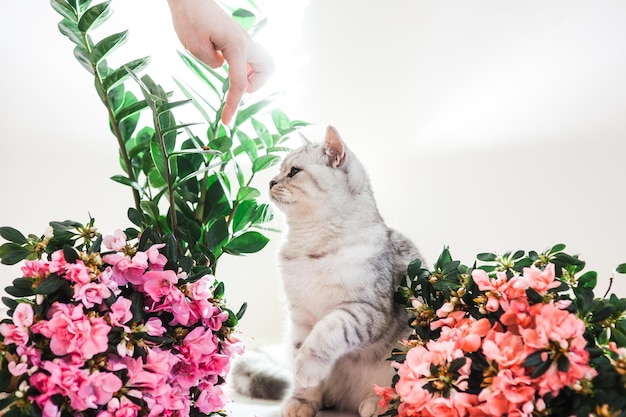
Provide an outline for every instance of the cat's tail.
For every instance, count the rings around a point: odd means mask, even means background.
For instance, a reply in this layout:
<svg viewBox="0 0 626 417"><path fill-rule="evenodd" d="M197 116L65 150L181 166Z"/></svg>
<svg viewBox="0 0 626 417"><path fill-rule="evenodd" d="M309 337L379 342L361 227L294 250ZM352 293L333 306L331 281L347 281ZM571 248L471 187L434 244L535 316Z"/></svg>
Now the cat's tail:
<svg viewBox="0 0 626 417"><path fill-rule="evenodd" d="M292 374L288 367L285 363L281 363L280 356L274 352L266 350L256 349L251 349L234 361L230 372L229 381L229 385L235 392L248 397L257 399L276 400L281 400L287 396L292 384Z"/></svg>

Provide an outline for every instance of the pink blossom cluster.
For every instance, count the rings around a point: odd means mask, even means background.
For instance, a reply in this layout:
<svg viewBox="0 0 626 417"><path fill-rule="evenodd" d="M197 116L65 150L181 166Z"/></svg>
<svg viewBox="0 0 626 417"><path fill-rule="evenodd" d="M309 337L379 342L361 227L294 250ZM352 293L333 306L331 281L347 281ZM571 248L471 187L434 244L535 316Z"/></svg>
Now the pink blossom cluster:
<svg viewBox="0 0 626 417"><path fill-rule="evenodd" d="M43 417L59 417L63 412L102 417L164 416L189 416L192 407L207 415L224 407L226 398L220 386L229 370L231 356L241 352L241 344L235 338L218 335L229 315L214 298L214 276L207 275L189 284L184 273L165 269L168 260L158 251L165 245L156 243L145 251L138 251L127 244L125 235L119 231L113 236L107 237L103 240L112 251L101 258L82 255L74 262L66 262L63 251L54 252L48 260L27 261L22 268L23 276L41 283L52 277L66 279L72 292L68 302L53 301L41 314L35 314L45 303L39 295L37 300L20 302L15 309L11 321L0 324L4 344L12 349L9 371L28 385L21 388L41 410ZM133 320L131 293L139 293L144 301L142 321Z"/></svg>
<svg viewBox="0 0 626 417"><path fill-rule="evenodd" d="M398 409L399 416L436 416L465 417L510 416L529 417L545 408L544 397L548 394L555 396L565 387L577 388L582 380L591 380L597 372L589 366L589 356L583 336L585 325L581 319L566 310L567 302L557 302L546 296L543 302L531 304L525 291L530 288L543 297L560 283L555 279L554 265L548 264L545 269L525 268L522 274L509 279L505 273L499 271L494 278L481 269L473 270L472 278L483 296L481 303L483 317L478 319L469 315L459 303L447 303L436 312L437 317L430 324L431 329L442 329L439 337L411 347L408 351L404 363L396 364L399 380L394 387L374 387L381 398L379 405L382 409L388 408L390 402L401 400ZM468 393L468 381L470 377L472 358L479 353L488 365L483 372L480 393ZM534 354L539 355L539 363L548 362L550 367L540 375L532 377L535 366L524 366L525 359ZM568 363L567 370L559 370L558 362L564 362Z"/></svg>

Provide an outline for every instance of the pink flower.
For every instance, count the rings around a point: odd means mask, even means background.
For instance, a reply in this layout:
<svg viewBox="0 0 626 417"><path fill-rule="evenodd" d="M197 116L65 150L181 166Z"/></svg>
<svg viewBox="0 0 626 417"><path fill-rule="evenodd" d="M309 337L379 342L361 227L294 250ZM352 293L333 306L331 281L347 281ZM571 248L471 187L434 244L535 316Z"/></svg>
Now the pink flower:
<svg viewBox="0 0 626 417"><path fill-rule="evenodd" d="M196 406L203 414L209 414L221 410L227 402L227 398L220 386L216 386L209 384L203 384L198 387L201 391L196 401Z"/></svg>
<svg viewBox="0 0 626 417"><path fill-rule="evenodd" d="M202 323L207 327L214 331L218 331L222 327L223 323L229 318L228 312L224 311L217 307L212 307L208 310L213 313L207 317L203 318ZM196 304L192 304L192 308Z"/></svg>
<svg viewBox="0 0 626 417"><path fill-rule="evenodd" d="M122 388L123 384L121 380L115 374L107 372L94 372L87 377L82 383L78 391L78 394L89 408L98 408L98 406L106 404L112 399L114 394Z"/></svg>
<svg viewBox="0 0 626 417"><path fill-rule="evenodd" d="M104 262L112 266L112 277L120 287L129 283L140 286L143 284L143 273L148 267L148 256L143 252L137 252L132 259L120 253L105 255L103 258Z"/></svg>
<svg viewBox="0 0 626 417"><path fill-rule="evenodd" d="M156 317L150 317L146 322L144 326L144 330L148 335L153 336L162 336L167 330L162 324L161 320Z"/></svg>
<svg viewBox="0 0 626 417"><path fill-rule="evenodd" d="M585 323L573 314L558 308L552 303L546 304L534 304L530 309L534 321L533 325L521 330L521 335L530 355L533 351L546 350L552 357L546 359L554 361L548 370L538 378L539 393L542 396L551 391L555 395L565 386L571 385L593 372L588 364L589 354L585 349L586 342L583 336L585 329ZM562 372L558 370L557 360L560 355L566 355L570 365L568 372Z"/></svg>
<svg viewBox="0 0 626 417"><path fill-rule="evenodd" d="M65 269L66 261L62 250L59 250L53 253L52 253L50 258L51 260L49 264L49 269L50 273L56 273L61 272Z"/></svg>
<svg viewBox="0 0 626 417"><path fill-rule="evenodd" d="M113 235L107 235L103 237L103 242L106 247L113 251L118 252L125 248L127 242L127 238L124 232L120 229L116 229L113 233Z"/></svg>
<svg viewBox="0 0 626 417"><path fill-rule="evenodd" d="M104 411L98 414L98 417L137 417L141 407L129 399L125 396L119 398L112 398L107 404L107 409Z"/></svg>
<svg viewBox="0 0 626 417"><path fill-rule="evenodd" d="M4 338L4 344L14 344L18 346L26 346L29 340L29 332L28 328L33 325L33 317L34 317L32 308L30 304L25 302L21 302L16 307L12 318L14 323L4 323L0 324L0 333Z"/></svg>
<svg viewBox="0 0 626 417"><path fill-rule="evenodd" d="M80 387L87 379L88 375L88 371L80 368L80 366L69 361L56 359L52 361L46 361L42 363L42 367L50 373L49 383L55 384L58 388L58 392L69 399L73 410L82 411L88 408L86 403L78 393Z"/></svg>
<svg viewBox="0 0 626 417"><path fill-rule="evenodd" d="M49 264L47 261L39 260L26 260L21 268L22 273L24 277L29 278L46 278L50 273Z"/></svg>
<svg viewBox="0 0 626 417"><path fill-rule="evenodd" d="M513 287L524 290L530 288L534 289L538 293L543 295L550 289L558 287L561 283L557 280L555 280L555 265L550 263L545 268L543 271L538 268L524 268L522 276L515 277L512 283Z"/></svg>
<svg viewBox="0 0 626 417"><path fill-rule="evenodd" d="M33 332L38 332L46 337L50 338L50 348L55 355L60 356L71 353L79 353L83 359L89 359L96 354L106 351L108 346L108 335L110 328L102 318L96 317L90 320L84 313L82 305L70 306L58 303L55 303L56 310L50 320L39 322L37 329L33 328Z"/></svg>
<svg viewBox="0 0 626 417"><path fill-rule="evenodd" d="M482 350L486 358L497 363L499 369L522 366L525 358L522 352L524 352L524 344L521 337L510 332L505 332L493 330L486 337L482 345Z"/></svg>
<svg viewBox="0 0 626 417"><path fill-rule="evenodd" d="M465 352L475 352L480 348L483 337L488 333L491 328L491 324L488 319L484 318L477 320L473 318L465 318L456 323L454 327L443 327L441 332L440 341L451 340L455 342L457 347L461 349Z"/></svg>
<svg viewBox="0 0 626 417"><path fill-rule="evenodd" d="M164 244L155 244L150 247L145 253L149 262L151 270L163 270L163 268L167 262L167 258L158 251L166 245Z"/></svg>
<svg viewBox="0 0 626 417"><path fill-rule="evenodd" d="M132 304L131 300L127 299L123 297L119 297L110 307L110 310L108 316L110 320L111 325L114 326L124 328L127 332L131 331L129 327L124 324L128 323L132 319L132 315L131 308Z"/></svg>
<svg viewBox="0 0 626 417"><path fill-rule="evenodd" d="M175 287L166 297L164 302L163 309L171 311L175 318L169 323L172 325L179 324L187 327L190 324L191 310L188 302L183 293Z"/></svg>
<svg viewBox="0 0 626 417"><path fill-rule="evenodd" d="M85 307L92 308L96 305L100 305L106 299L112 295L110 290L104 285L93 282L82 285L79 284L74 287L74 300L80 300Z"/></svg>
<svg viewBox="0 0 626 417"><path fill-rule="evenodd" d="M52 402L51 397L59 393L61 387L52 380L51 376L43 372L37 372L30 376L29 381L30 385L42 394L40 394L31 399L39 406L42 411L42 417L59 417L61 413L57 406Z"/></svg>
<svg viewBox="0 0 626 417"><path fill-rule="evenodd" d="M505 310L508 305L505 291L508 285L507 276L504 272L496 272L496 278L490 278L486 272L480 269L476 269L472 271L472 278L477 285L480 291L484 291L488 298L485 308L488 311L494 312L499 310L501 305Z"/></svg>
<svg viewBox="0 0 626 417"><path fill-rule="evenodd" d="M380 397L378 404L379 411L382 413L386 412L389 407L391 403L399 398L394 389L390 387L381 387L375 384L374 384L373 388L375 393Z"/></svg>
<svg viewBox="0 0 626 417"><path fill-rule="evenodd" d="M22 375L28 371L28 364L24 362L20 362L20 363L12 361L11 360L8 364L8 369L10 373L14 376L18 376Z"/></svg>
<svg viewBox="0 0 626 417"><path fill-rule="evenodd" d="M79 284L84 285L90 282L91 278L89 269L81 260L77 260L76 263L69 263L65 264L65 274L66 279Z"/></svg>
<svg viewBox="0 0 626 417"><path fill-rule="evenodd" d="M175 286L178 282L178 278L175 272L171 270L167 270L163 271L149 271L144 274L144 291L151 297L153 301L159 301L164 297L168 296L172 291L178 291Z"/></svg>
<svg viewBox="0 0 626 417"><path fill-rule="evenodd" d="M113 274L113 270L109 265L98 277L98 282L107 287L113 294L118 295L122 292L121 291L116 280L114 279Z"/></svg>
<svg viewBox="0 0 626 417"><path fill-rule="evenodd" d="M217 350L217 346L215 336L211 330L200 327L197 327L189 332L183 341L183 345L181 348L181 353L187 355L189 359L193 361L198 360L205 355L209 355Z"/></svg>
<svg viewBox="0 0 626 417"><path fill-rule="evenodd" d="M34 315L31 304L24 302L20 302L16 307L13 314L12 318L15 325L19 327L26 328L32 326L33 322Z"/></svg>
<svg viewBox="0 0 626 417"><path fill-rule="evenodd" d="M149 396L144 397L148 408L150 411L149 416L151 417L175 415L175 411L179 415L188 415L189 407L189 398L176 387L165 384L160 384L155 390L151 391Z"/></svg>
<svg viewBox="0 0 626 417"><path fill-rule="evenodd" d="M398 370L399 380L396 385L396 391L414 414L428 416L432 415L465 416L476 401L475 396L464 392L467 388L471 364L471 358L465 358L465 363L459 368L457 379L450 379L450 375L432 375L431 369L444 369L456 359L464 357L463 351L455 346L455 342L451 341L429 340L425 346L416 346L408 351L405 361ZM427 385L433 392L426 389Z"/></svg>
<svg viewBox="0 0 626 417"><path fill-rule="evenodd" d="M480 404L479 407L487 416L496 416L511 415L515 410L519 410L524 404L531 403L535 397L536 389L532 384L530 378L524 373L524 369L520 367L515 370L509 369L500 370L492 379L491 385L487 389L483 389L479 395Z"/></svg>

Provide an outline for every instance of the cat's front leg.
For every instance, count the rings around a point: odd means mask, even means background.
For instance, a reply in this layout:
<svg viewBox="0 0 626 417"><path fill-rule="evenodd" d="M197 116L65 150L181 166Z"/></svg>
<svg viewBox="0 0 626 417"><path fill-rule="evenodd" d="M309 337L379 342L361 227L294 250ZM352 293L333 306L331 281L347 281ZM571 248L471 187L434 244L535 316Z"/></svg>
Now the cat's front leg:
<svg viewBox="0 0 626 417"><path fill-rule="evenodd" d="M317 412L321 407L322 403L322 392L320 387L311 387L309 388L297 387L289 399L285 401L281 409L281 417L314 417Z"/></svg>
<svg viewBox="0 0 626 417"><path fill-rule="evenodd" d="M352 302L343 305L331 312L316 324L303 343L295 358L295 377L298 384L304 387L311 387L320 385L331 374L337 359L357 346L361 346L373 338L380 330L380 324L368 323L368 317L374 321L377 313L370 303Z"/></svg>

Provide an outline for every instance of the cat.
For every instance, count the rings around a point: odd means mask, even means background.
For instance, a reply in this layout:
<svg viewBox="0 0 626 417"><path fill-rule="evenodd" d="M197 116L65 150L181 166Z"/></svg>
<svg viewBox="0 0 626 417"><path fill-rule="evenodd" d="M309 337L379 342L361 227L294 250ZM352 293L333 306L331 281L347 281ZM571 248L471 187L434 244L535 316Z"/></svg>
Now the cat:
<svg viewBox="0 0 626 417"><path fill-rule="evenodd" d="M284 158L278 175L270 181L269 192L272 203L285 214L288 230L286 240L279 253L279 265L290 315L293 349L293 390L281 407L281 417L312 417L321 409L327 407L357 413L362 417L378 415L377 399L372 385L390 386L394 372L388 359L393 348L409 334L408 313L402 305L394 303L394 294L411 260L420 257L416 247L400 233L386 226L378 211L369 180L364 168L333 127L328 127L322 144L307 143ZM246 366L235 367L235 389L253 396L270 397L280 395L289 385L278 369L274 375L259 369L263 353L255 352Z"/></svg>

